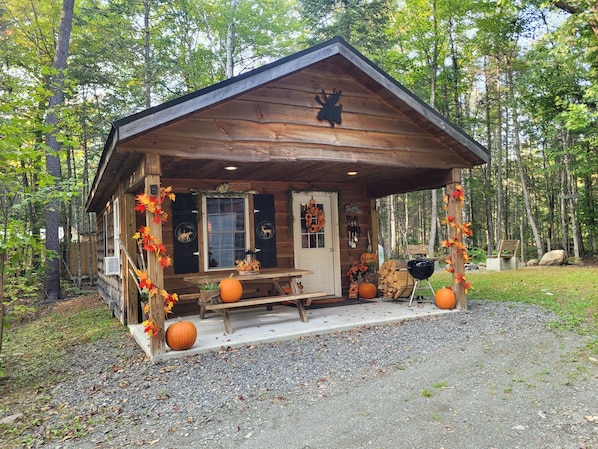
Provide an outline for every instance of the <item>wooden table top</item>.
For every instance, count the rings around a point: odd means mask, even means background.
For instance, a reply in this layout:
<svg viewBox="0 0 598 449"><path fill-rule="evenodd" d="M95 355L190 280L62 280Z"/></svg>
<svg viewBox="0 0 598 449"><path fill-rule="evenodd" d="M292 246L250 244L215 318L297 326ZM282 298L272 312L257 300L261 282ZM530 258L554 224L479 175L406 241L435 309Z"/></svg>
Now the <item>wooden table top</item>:
<svg viewBox="0 0 598 449"><path fill-rule="evenodd" d="M261 280L272 280L289 277L299 277L305 275L313 274L314 272L310 270L290 268L264 268L255 274L241 275L235 271L232 277L242 282L244 281ZM183 277L183 280L197 285L212 282L218 282L224 278L229 277L229 273L222 272L203 275Z"/></svg>

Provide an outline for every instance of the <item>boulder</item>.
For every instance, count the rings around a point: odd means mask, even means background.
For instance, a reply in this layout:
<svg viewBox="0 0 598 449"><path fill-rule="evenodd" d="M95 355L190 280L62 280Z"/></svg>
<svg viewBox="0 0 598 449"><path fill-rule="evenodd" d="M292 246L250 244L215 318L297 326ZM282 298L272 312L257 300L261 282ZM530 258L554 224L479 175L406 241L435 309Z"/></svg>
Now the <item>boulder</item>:
<svg viewBox="0 0 598 449"><path fill-rule="evenodd" d="M545 266L564 265L567 261L567 255L566 251L562 250L555 250L547 252L543 255L539 263L540 266Z"/></svg>
<svg viewBox="0 0 598 449"><path fill-rule="evenodd" d="M532 260L527 261L526 266L530 266L528 267L534 266L538 266L539 262L537 259L530 259Z"/></svg>
<svg viewBox="0 0 598 449"><path fill-rule="evenodd" d="M20 419L24 415L21 413L18 413L5 417L0 420L0 425L9 425Z"/></svg>

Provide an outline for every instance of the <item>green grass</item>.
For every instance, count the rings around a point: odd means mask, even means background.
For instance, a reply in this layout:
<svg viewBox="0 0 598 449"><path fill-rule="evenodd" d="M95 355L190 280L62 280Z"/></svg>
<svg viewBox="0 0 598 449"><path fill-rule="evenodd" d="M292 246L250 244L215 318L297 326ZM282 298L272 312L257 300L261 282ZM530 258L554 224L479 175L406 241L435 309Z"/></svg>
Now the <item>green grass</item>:
<svg viewBox="0 0 598 449"><path fill-rule="evenodd" d="M561 318L561 325L568 329L591 337L590 349L598 354L598 292L597 288L598 268L589 268L570 266L563 267L532 267L500 272L474 271L466 273L466 279L472 283L474 288L468 292L468 300L480 299L494 301L511 301L538 305L552 311ZM451 276L446 273L435 273L430 279L435 289L451 285Z"/></svg>

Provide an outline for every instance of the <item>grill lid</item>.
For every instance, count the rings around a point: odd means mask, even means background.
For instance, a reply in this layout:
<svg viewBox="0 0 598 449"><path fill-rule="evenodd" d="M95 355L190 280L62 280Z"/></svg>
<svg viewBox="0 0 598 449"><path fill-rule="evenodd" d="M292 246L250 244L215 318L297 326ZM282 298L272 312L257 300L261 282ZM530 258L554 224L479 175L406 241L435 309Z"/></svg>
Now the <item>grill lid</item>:
<svg viewBox="0 0 598 449"><path fill-rule="evenodd" d="M409 272L415 279L420 280L424 280L428 278L433 274L434 270L434 260L419 258L417 259L407 261L407 268Z"/></svg>

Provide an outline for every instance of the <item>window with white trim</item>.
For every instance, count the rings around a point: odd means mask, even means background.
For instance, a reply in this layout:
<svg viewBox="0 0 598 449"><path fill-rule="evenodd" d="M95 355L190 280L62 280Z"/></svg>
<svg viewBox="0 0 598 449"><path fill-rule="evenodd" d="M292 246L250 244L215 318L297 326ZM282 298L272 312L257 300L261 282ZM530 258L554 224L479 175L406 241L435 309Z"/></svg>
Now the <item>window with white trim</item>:
<svg viewBox="0 0 598 449"><path fill-rule="evenodd" d="M233 197L205 196L203 202L204 240L203 244L204 264L207 270L230 269L235 267L235 261L243 259L248 248L249 234L248 200L246 196Z"/></svg>

